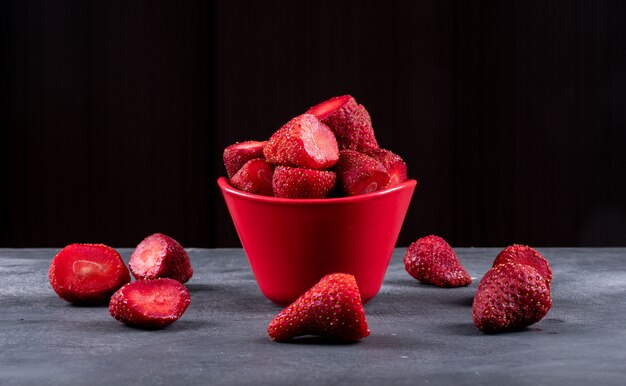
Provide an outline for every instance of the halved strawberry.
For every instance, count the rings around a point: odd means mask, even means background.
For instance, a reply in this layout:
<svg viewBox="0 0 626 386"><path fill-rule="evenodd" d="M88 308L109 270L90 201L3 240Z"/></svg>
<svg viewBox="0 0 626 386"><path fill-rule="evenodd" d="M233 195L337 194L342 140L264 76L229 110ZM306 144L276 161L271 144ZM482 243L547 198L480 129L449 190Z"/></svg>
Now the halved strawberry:
<svg viewBox="0 0 626 386"><path fill-rule="evenodd" d="M388 172L382 163L368 156L352 150L341 150L340 157L336 167L338 177L339 185L346 195L351 196L369 193L385 188L388 184L390 179Z"/></svg>
<svg viewBox="0 0 626 386"><path fill-rule="evenodd" d="M273 134L264 149L264 154L268 162L275 164L321 170L332 166L338 161L338 145L334 134L328 127L311 114L303 114L292 119Z"/></svg>
<svg viewBox="0 0 626 386"><path fill-rule="evenodd" d="M546 280L548 285L550 285L552 278L552 272L549 264L545 258L536 250L528 246L514 244L503 249L497 256L492 266L494 267L499 264L510 262L525 264L534 267Z"/></svg>
<svg viewBox="0 0 626 386"><path fill-rule="evenodd" d="M236 188L250 193L268 196L273 196L272 182L272 178L274 171L274 167L268 163L263 159L254 159L245 163L235 175L230 180L232 186Z"/></svg>
<svg viewBox="0 0 626 386"><path fill-rule="evenodd" d="M336 174L331 171L325 171L283 166L279 166L275 169L272 182L274 193L276 197L293 198L325 198L335 188L336 180Z"/></svg>
<svg viewBox="0 0 626 386"><path fill-rule="evenodd" d="M277 315L268 326L268 335L275 341L286 341L298 336L309 335L318 335L341 341L354 341L369 336L370 332L364 312L358 287L354 275L337 273L326 276L289 306Z"/></svg>
<svg viewBox="0 0 626 386"><path fill-rule="evenodd" d="M375 149L371 149L364 152L367 155L381 162L388 172L390 176L390 180L387 187L391 187L399 184L407 180L407 166L401 157L388 150L380 148Z"/></svg>
<svg viewBox="0 0 626 386"><path fill-rule="evenodd" d="M193 270L188 255L181 245L175 240L163 234L157 233L145 238L136 248L131 255L129 263L130 270L136 279L144 279L171 278L183 283L189 280L193 274Z"/></svg>
<svg viewBox="0 0 626 386"><path fill-rule="evenodd" d="M176 280L164 278L153 280L139 280L124 286L112 296L109 306L109 313L116 319L126 324L133 326L152 329L164 328L178 320L186 310L191 300L190 295L186 287Z"/></svg>
<svg viewBox="0 0 626 386"><path fill-rule="evenodd" d="M348 95L334 97L317 105L310 108L307 112L316 116L324 123L329 126L337 138L340 149L346 149L362 151L364 150L378 147L372 126L371 119L368 112L363 106L358 104L352 96Z"/></svg>
<svg viewBox="0 0 626 386"><path fill-rule="evenodd" d="M223 156L224 164L229 178L232 178L241 168L245 163L253 159L264 158L263 149L267 143L267 141L247 141L236 143L224 149Z"/></svg>
<svg viewBox="0 0 626 386"><path fill-rule="evenodd" d="M113 248L100 244L71 244L62 249L53 259L49 271L49 280L53 290L63 299L74 304L100 304L108 302L110 296L122 286L130 281L130 276L127 268L119 253Z"/></svg>

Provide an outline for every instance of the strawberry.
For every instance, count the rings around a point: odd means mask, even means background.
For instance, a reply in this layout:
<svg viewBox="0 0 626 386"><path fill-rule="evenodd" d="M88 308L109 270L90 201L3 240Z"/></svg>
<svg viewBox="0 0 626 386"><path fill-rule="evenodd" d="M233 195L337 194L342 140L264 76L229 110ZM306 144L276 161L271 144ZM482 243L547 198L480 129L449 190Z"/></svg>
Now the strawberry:
<svg viewBox="0 0 626 386"><path fill-rule="evenodd" d="M49 271L49 280L53 290L63 299L74 304L100 304L108 302L110 296L122 286L130 281L130 276L127 268L119 253L113 248L100 244L71 244L62 249L53 259Z"/></svg>
<svg viewBox="0 0 626 386"><path fill-rule="evenodd" d="M268 162L275 164L320 170L329 168L337 162L339 155L337 142L334 133L313 115L309 114L303 114L292 119L273 134L264 149L264 154Z"/></svg>
<svg viewBox="0 0 626 386"><path fill-rule="evenodd" d="M364 107L358 104L352 96L348 95L344 95L332 98L317 105L310 108L307 112L316 116L324 123L329 126L336 136L340 149L345 150L345 149L361 151L378 147L372 126L370 115Z"/></svg>
<svg viewBox="0 0 626 386"><path fill-rule="evenodd" d="M186 310L191 300L189 292L186 287L176 280L164 278L153 280L139 280L124 286L112 296L109 306L109 313L116 319L126 324L133 326L152 329L164 328L178 320Z"/></svg>
<svg viewBox="0 0 626 386"><path fill-rule="evenodd" d="M359 291L355 278L349 274L335 273L326 276L289 306L277 315L269 325L268 330L269 336L275 341L286 341L292 338L305 335L318 335L341 341L355 341L368 336L370 332L365 316Z"/></svg>
<svg viewBox="0 0 626 386"><path fill-rule="evenodd" d="M300 168L295 168L284 166L278 166L275 170L272 181L274 193L276 197L293 198L325 198L334 189L336 182L336 174L331 171L324 171Z"/></svg>
<svg viewBox="0 0 626 386"><path fill-rule="evenodd" d="M175 240L163 234L157 233L145 238L136 248L131 255L129 263L130 270L136 279L144 279L171 278L183 283L189 280L193 274L193 270L188 255L180 244Z"/></svg>
<svg viewBox="0 0 626 386"><path fill-rule="evenodd" d="M518 263L508 262L495 266L487 272L480 282L473 301L472 314L474 323L478 329L486 333L494 333L502 331L517 330L522 329L539 321L546 316L552 304L549 287L546 283L546 279L532 266Z"/></svg>
<svg viewBox="0 0 626 386"><path fill-rule="evenodd" d="M254 159L245 163L235 175L230 180L231 185L236 188L250 193L268 196L273 196L273 191L272 186L273 166L268 163L263 159Z"/></svg>
<svg viewBox="0 0 626 386"><path fill-rule="evenodd" d="M525 264L533 267L545 278L548 285L549 286L552 280L552 271L546 259L536 250L528 246L514 244L503 249L497 256L493 264L494 267L499 264L510 262Z"/></svg>
<svg viewBox="0 0 626 386"><path fill-rule="evenodd" d="M367 155L382 163L387 170L390 176L390 180L387 187L391 187L399 184L407 180L407 166L401 157L388 150L380 148L375 149L371 149L364 152Z"/></svg>
<svg viewBox="0 0 626 386"><path fill-rule="evenodd" d="M471 278L469 274L460 263L455 253L451 247L442 237L431 235L419 239L410 245L404 257L405 268L410 275L421 282L433 284L439 287L459 287L471 284Z"/></svg>
<svg viewBox="0 0 626 386"><path fill-rule="evenodd" d="M342 150L336 167L340 189L347 195L351 196L369 193L385 188L389 182L389 175L382 163L368 156L352 150Z"/></svg>
<svg viewBox="0 0 626 386"><path fill-rule="evenodd" d="M245 163L253 159L260 158L264 158L263 149L267 143L267 141L259 142L261 141L246 141L242 142L236 143L224 149L223 156L224 164L229 178L232 178L241 168Z"/></svg>

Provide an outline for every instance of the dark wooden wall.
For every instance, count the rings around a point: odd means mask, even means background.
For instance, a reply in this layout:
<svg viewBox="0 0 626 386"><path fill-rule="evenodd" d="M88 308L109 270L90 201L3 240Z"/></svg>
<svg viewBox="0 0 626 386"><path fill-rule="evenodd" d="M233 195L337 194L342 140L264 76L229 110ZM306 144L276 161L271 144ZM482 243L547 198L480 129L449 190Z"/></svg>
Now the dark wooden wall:
<svg viewBox="0 0 626 386"><path fill-rule="evenodd" d="M501 246L515 242L544 246L626 245L626 12L626 2L616 1L243 1L9 1L0 3L1 73L0 157L1 167L0 246L59 246L76 241L132 246L154 231L166 232L188 246L216 247L240 245L214 181L222 174L221 149L235 141L266 138L283 123L329 96L350 93L369 109L380 144L405 157L411 176L420 180L399 241L402 246L427 233L439 233L456 246Z"/></svg>

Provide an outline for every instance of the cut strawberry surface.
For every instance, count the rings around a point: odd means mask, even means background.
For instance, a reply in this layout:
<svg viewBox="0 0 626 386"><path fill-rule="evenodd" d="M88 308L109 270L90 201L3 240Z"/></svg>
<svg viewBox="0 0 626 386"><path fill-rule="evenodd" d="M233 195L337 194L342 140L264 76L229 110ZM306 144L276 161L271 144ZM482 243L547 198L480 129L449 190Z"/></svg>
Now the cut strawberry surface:
<svg viewBox="0 0 626 386"><path fill-rule="evenodd" d="M370 116L365 108L357 103L353 97L348 95L334 97L311 108L306 112L315 115L333 131L337 139L340 149L346 149L362 151L364 150L379 147L375 138Z"/></svg>
<svg viewBox="0 0 626 386"><path fill-rule="evenodd" d="M122 286L130 281L130 276L125 264L118 252L113 248L100 244L71 244L62 249L54 258L49 269L49 280L52 287L62 299L77 304L100 304L108 302L111 295Z"/></svg>
<svg viewBox="0 0 626 386"><path fill-rule="evenodd" d="M336 167L339 185L342 190L346 195L351 196L369 193L383 189L389 184L390 177L386 169L382 163L368 156L352 150L341 150L340 157Z"/></svg>
<svg viewBox="0 0 626 386"><path fill-rule="evenodd" d="M387 187L391 187L399 184L407 180L407 166L401 157L388 150L380 148L372 149L365 151L365 154L375 159L383 164L389 174L390 178Z"/></svg>
<svg viewBox="0 0 626 386"><path fill-rule="evenodd" d="M307 335L318 335L341 341L355 341L369 336L370 332L364 312L358 286L353 275L337 273L326 276L293 303L277 315L268 326L268 335L275 341L287 341L295 337Z"/></svg>
<svg viewBox="0 0 626 386"><path fill-rule="evenodd" d="M277 166L274 172L273 179L273 189L276 197L291 198L325 198L334 190L336 182L336 174L331 171L324 171L300 168L296 168L283 166Z"/></svg>
<svg viewBox="0 0 626 386"><path fill-rule="evenodd" d="M136 248L132 254L129 263L130 270L135 278L142 279L171 278L183 283L189 280L193 274L193 270L188 255L181 245L175 240L163 234L157 233L144 239Z"/></svg>
<svg viewBox="0 0 626 386"><path fill-rule="evenodd" d="M110 313L115 319L132 326L155 329L166 327L179 319L186 310L191 300L190 295L186 287L176 280L165 278L153 280L140 280L126 285L117 291L111 299L109 306Z"/></svg>
<svg viewBox="0 0 626 386"><path fill-rule="evenodd" d="M224 164L229 178L232 178L241 168L245 163L253 159L264 158L263 149L267 143L267 141L247 141L236 143L224 149L223 158Z"/></svg>
<svg viewBox="0 0 626 386"><path fill-rule="evenodd" d="M313 115L309 114L304 114L292 119L273 134L264 149L264 155L268 162L274 164L320 170L333 166L338 161L338 148L337 141L333 132Z"/></svg>
<svg viewBox="0 0 626 386"><path fill-rule="evenodd" d="M250 193L268 196L273 196L272 180L274 171L274 167L268 163L263 159L254 159L247 162L241 168L230 180L232 186L236 188Z"/></svg>
<svg viewBox="0 0 626 386"><path fill-rule="evenodd" d="M549 264L545 258L536 250L528 246L514 244L503 249L498 255L493 264L493 268L497 265L509 262L519 263L529 265L533 267L545 278L548 285L550 285L552 278L552 272Z"/></svg>

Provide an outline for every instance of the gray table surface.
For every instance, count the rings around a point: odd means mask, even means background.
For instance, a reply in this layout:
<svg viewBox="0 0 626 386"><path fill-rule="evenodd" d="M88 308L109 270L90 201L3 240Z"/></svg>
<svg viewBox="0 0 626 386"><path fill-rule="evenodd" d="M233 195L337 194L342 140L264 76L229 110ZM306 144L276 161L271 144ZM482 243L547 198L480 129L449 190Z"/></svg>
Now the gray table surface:
<svg viewBox="0 0 626 386"><path fill-rule="evenodd" d="M471 303L480 277L486 272L499 249L487 248L457 249L459 257L474 279L472 286L455 289L445 289L419 284L404 271L402 260L405 249L395 250L381 293L364 308L372 332L370 337L354 344L334 344L314 338L295 343L280 344L270 341L266 333L267 324L281 309L264 298L257 287L243 251L239 249L189 249L195 273L187 284L193 298L189 308L178 322L161 331L145 331L128 327L111 318L106 307L75 307L59 299L48 284L47 271L56 249L0 249L0 385L72 384L109 385L236 384L240 385L287 384L456 384L626 384L626 248L574 249L540 249L551 263L554 273L552 290L553 308L545 319L524 331L495 335L484 335L475 328L471 319ZM120 252L127 262L131 250L121 248Z"/></svg>

